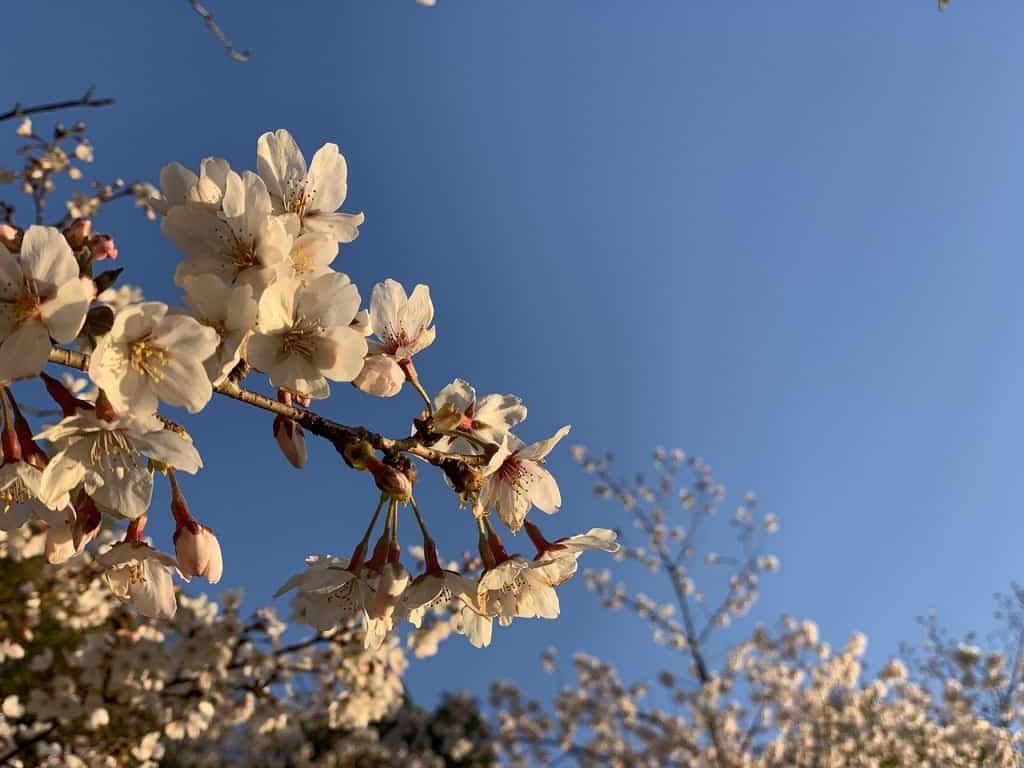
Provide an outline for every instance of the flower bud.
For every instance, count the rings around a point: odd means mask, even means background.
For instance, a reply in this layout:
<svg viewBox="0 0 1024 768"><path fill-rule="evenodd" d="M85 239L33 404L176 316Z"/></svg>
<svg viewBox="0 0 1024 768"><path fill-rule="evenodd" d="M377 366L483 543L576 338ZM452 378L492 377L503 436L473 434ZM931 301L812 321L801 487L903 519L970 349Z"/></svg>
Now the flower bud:
<svg viewBox="0 0 1024 768"><path fill-rule="evenodd" d="M86 245L92 233L92 224L91 220L83 218L76 218L63 232L65 239L74 251L78 251Z"/></svg>
<svg viewBox="0 0 1024 768"><path fill-rule="evenodd" d="M273 433L280 450L293 467L300 469L307 463L307 452L304 437L304 431L300 425L294 421L278 414L273 421Z"/></svg>
<svg viewBox="0 0 1024 768"><path fill-rule="evenodd" d="M366 469L371 472L378 488L390 497L402 502L408 502L412 497L412 482L408 476L401 471L382 462L371 455L366 461Z"/></svg>
<svg viewBox="0 0 1024 768"><path fill-rule="evenodd" d="M205 577L211 585L218 583L222 576L223 564L221 548L218 539L213 531L192 519L190 522L179 526L173 536L179 571L186 579L196 576Z"/></svg>
<svg viewBox="0 0 1024 768"><path fill-rule="evenodd" d="M366 440L349 440L339 448L343 458L349 466L360 471L367 471L367 462L371 459L376 460L373 454L373 447Z"/></svg>
<svg viewBox="0 0 1024 768"><path fill-rule="evenodd" d="M115 260L118 256L118 251L112 237L106 234L95 234L89 240L89 245L92 258L95 261L101 261L107 259Z"/></svg>

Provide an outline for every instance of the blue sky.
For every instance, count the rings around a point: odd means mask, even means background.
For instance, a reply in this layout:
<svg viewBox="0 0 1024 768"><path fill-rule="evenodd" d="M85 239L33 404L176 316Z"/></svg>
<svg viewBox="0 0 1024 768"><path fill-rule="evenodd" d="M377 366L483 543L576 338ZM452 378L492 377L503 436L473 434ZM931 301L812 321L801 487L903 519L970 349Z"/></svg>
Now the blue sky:
<svg viewBox="0 0 1024 768"><path fill-rule="evenodd" d="M960 1L940 15L931 0L744 3L443 0L432 10L407 1L210 3L229 36L254 55L247 65L229 61L185 3L90 4L53 0L44 15L28 3L7 9L9 75L4 101L71 98L90 84L118 100L114 108L79 115L90 122L100 176L153 179L170 159L192 166L210 153L253 168L258 134L287 126L309 155L325 140L339 143L350 164L348 210L366 211L362 234L335 262L368 293L384 277L430 284L437 311L438 342L416 362L429 390L461 375L483 391L520 393L531 410L521 435L530 442L572 422L570 441L616 452L626 468L643 467L653 445L678 446L707 458L736 501L749 488L783 521L772 550L783 560L756 615L768 622L782 612L818 619L825 638L839 644L854 628L867 631L876 662L918 634L912 618L934 607L956 629L990 627L991 594L1020 576L1024 367L1019 350L1021 140L1024 6L1010 0ZM209 468L183 486L196 514L221 534L227 562L225 585L245 585L251 606L262 604L309 552L348 553L374 502L373 489L320 445L301 474L287 466L270 439L270 418L231 402L218 402L190 425ZM495 674L542 686L535 657L548 644L619 660L626 677L646 674L673 659L650 653L644 628L608 615L577 585L565 590L562 621L518 622L481 653L455 639L436 659L413 665L408 678L413 695L427 701L443 688L482 689ZM178 300L170 280L178 257L156 228L126 205L99 222L116 236L128 277L155 299ZM550 459L563 488L564 511L544 527L555 535L624 522L610 506L597 503L563 448ZM414 392L381 403L339 386L325 413L400 435L418 408ZM472 525L432 476L422 481L425 512L450 548L473 546ZM11 159L13 125L0 142ZM167 524L151 524L167 540Z"/></svg>

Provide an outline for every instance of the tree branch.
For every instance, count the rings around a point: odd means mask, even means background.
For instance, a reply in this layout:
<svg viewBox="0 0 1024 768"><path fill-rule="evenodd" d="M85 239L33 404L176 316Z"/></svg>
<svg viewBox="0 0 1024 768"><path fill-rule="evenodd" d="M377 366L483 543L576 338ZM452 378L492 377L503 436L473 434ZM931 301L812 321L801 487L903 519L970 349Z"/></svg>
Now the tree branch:
<svg viewBox="0 0 1024 768"><path fill-rule="evenodd" d="M78 107L105 107L114 103L114 98L94 98L95 89L90 87L82 98L27 107L23 107L20 103L16 103L12 109L5 113L0 114L0 122L23 116Z"/></svg>
<svg viewBox="0 0 1024 768"><path fill-rule="evenodd" d="M237 61L244 62L248 61L250 57L250 53L248 50L240 51L236 49L216 22L212 13L197 0L188 0L192 8L203 20L209 30L224 48L226 53L233 59Z"/></svg>
<svg viewBox="0 0 1024 768"><path fill-rule="evenodd" d="M365 440L375 448L387 454L406 453L417 456L436 466L453 461L472 467L485 465L488 460L487 456L448 453L421 445L415 436L399 439L386 437L362 427L348 426L326 418L312 411L294 407L242 387L233 381L227 380L213 388L216 393L295 421L311 433L327 440L340 452L356 441ZM52 348L49 357L50 362L87 372L90 356L75 351L59 348Z"/></svg>

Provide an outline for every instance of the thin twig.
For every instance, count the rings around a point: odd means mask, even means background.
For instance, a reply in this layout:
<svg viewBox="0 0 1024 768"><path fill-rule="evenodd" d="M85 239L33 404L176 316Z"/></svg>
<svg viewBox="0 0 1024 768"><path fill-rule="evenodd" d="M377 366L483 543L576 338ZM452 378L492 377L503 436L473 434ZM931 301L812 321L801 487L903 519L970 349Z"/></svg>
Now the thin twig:
<svg viewBox="0 0 1024 768"><path fill-rule="evenodd" d="M209 30L221 44L229 56L236 61L245 62L249 60L251 54L248 50L240 51L236 49L216 22L212 13L197 0L188 0L194 11L201 17Z"/></svg>
<svg viewBox="0 0 1024 768"><path fill-rule="evenodd" d="M0 114L0 121L4 121L33 114L55 111L78 107L105 107L114 103L114 98L94 98L95 89L91 86L84 95L77 99L27 107L23 107L20 103L16 103L12 109L5 113Z"/></svg>

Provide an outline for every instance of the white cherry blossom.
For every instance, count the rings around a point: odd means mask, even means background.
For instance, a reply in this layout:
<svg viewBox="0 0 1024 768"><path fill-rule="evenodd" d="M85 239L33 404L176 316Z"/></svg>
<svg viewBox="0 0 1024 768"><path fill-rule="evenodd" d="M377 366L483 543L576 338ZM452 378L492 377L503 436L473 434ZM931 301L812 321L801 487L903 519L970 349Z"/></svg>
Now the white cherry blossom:
<svg viewBox="0 0 1024 768"><path fill-rule="evenodd" d="M364 643L366 648L379 648L397 621L401 621L400 603L409 585L410 575L400 562L391 562L381 568L374 595L364 610Z"/></svg>
<svg viewBox="0 0 1024 768"><path fill-rule="evenodd" d="M121 542L111 547L108 551L97 556L97 562L106 569L104 575L114 595L122 601L132 603L141 614L150 618L169 619L174 617L177 608L171 572L178 565L174 558L142 542Z"/></svg>
<svg viewBox="0 0 1024 768"><path fill-rule="evenodd" d="M351 214L337 212L347 196L347 165L336 144L326 143L314 155L307 172L305 160L296 142L286 129L262 134L257 143L257 168L269 191L276 213L292 213L298 216L303 231L328 234L338 242L348 243L358 236L358 226L364 222L363 213Z"/></svg>
<svg viewBox="0 0 1024 768"><path fill-rule="evenodd" d="M354 572L348 569L348 559L314 555L307 557L307 571L293 576L275 592L275 597L279 597L294 589L297 593L293 603L296 618L321 632L337 626L343 621L366 611L374 595L373 583L376 579L376 573L363 566Z"/></svg>
<svg viewBox="0 0 1024 768"><path fill-rule="evenodd" d="M90 288L79 277L79 269L70 247L59 231L51 227L30 226L24 235L19 260L0 245L0 380L7 381L37 376L46 364L51 346L50 337L60 343L68 343L74 340L83 326L91 298Z"/></svg>
<svg viewBox="0 0 1024 768"><path fill-rule="evenodd" d="M145 302L124 308L116 314L112 330L101 338L90 360L88 372L97 385L105 391L115 409L119 411L136 410L143 413L156 411L159 399L170 405L184 407L194 414L205 407L212 395L212 387L203 362L217 351L219 340L218 332L187 315L169 313L167 305L159 302Z"/></svg>
<svg viewBox="0 0 1024 768"><path fill-rule="evenodd" d="M256 332L248 342L247 358L253 366L269 375L272 386L317 399L328 397L330 389L327 379L340 382L351 381L360 371L367 346L364 337L350 327L358 312L360 300L358 291L345 274L329 273L304 286L298 280L280 279L265 292L259 303L259 319Z"/></svg>
<svg viewBox="0 0 1024 768"><path fill-rule="evenodd" d="M172 208L161 223L162 232L186 255L175 272L175 284L182 286L184 278L190 275L213 274L230 284L240 283L252 286L256 298L276 277L281 264L293 247L285 220L272 214L271 201L263 181L250 171L242 176L231 170L227 175L221 213L200 206L180 205Z"/></svg>
<svg viewBox="0 0 1024 768"><path fill-rule="evenodd" d="M129 519L136 519L147 511L152 495L153 478L144 456L189 473L195 473L202 465L200 456L190 441L173 430L165 429L162 422L154 416L121 415L110 420L100 419L93 410L81 409L75 414L44 430L36 438L52 442L58 449L43 472L40 489L41 496L50 503L81 484L103 511Z"/></svg>
<svg viewBox="0 0 1024 768"><path fill-rule="evenodd" d="M74 520L74 513L71 508L68 493L59 494L49 503L44 502L41 491L42 471L29 463L20 460L3 464L0 468L0 530L12 530L26 523L34 516L53 526L64 524L69 526Z"/></svg>
<svg viewBox="0 0 1024 768"><path fill-rule="evenodd" d="M175 161L163 167L160 174L160 197L151 198L149 203L151 208L164 216L174 207L180 205L198 205L215 210L219 209L227 186L227 177L231 169L225 159L210 157L201 161L199 176Z"/></svg>
<svg viewBox="0 0 1024 768"><path fill-rule="evenodd" d="M480 496L479 505L485 511L495 508L502 521L514 532L520 529L531 507L535 506L546 514L554 514L561 507L561 496L556 480L542 464L547 455L571 429L567 424L557 431L551 438L529 445L509 434L503 447L492 459L486 470L487 474Z"/></svg>
<svg viewBox="0 0 1024 768"><path fill-rule="evenodd" d="M203 363L208 377L214 386L222 382L241 360L243 347L256 322L257 305L250 285L228 285L214 275L197 275L184 278L185 303L191 315L201 323L214 329L219 337L217 348Z"/></svg>
<svg viewBox="0 0 1024 768"><path fill-rule="evenodd" d="M426 613L434 608L446 605L453 600L459 600L466 604L476 604L477 583L456 571L438 568L434 570L429 570L418 576L406 589L396 609L396 617L407 618L415 627L419 628Z"/></svg>

